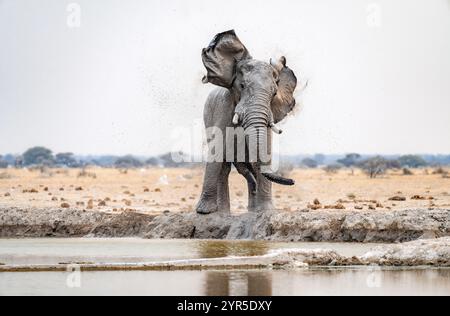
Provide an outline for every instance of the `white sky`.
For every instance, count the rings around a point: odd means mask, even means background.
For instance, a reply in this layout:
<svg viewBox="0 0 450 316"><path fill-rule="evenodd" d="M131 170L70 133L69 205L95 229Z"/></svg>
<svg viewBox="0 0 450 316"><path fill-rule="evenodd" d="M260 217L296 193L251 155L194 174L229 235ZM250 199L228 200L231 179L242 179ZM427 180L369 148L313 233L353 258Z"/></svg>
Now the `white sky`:
<svg viewBox="0 0 450 316"><path fill-rule="evenodd" d="M79 154L124 154L153 155L172 150L171 131L180 126L189 127L202 118L203 104L213 86L200 84L204 70L199 53L216 33L234 28L255 58L264 60L284 54L300 78L309 80L309 89L301 96L302 108L282 126L281 149L284 154L357 152L369 153L450 153L450 0L304 0L300 1L218 0L78 0L81 7L81 28L68 28L66 6L73 1L38 0L0 0L0 153L20 153L33 145L45 145L56 152L69 151Z"/></svg>

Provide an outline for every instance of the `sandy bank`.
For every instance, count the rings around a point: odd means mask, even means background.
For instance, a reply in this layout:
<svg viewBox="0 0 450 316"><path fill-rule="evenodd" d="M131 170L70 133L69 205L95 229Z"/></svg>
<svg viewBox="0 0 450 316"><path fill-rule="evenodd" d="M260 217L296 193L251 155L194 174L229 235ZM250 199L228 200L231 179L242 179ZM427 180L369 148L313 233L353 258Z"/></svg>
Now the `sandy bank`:
<svg viewBox="0 0 450 316"><path fill-rule="evenodd" d="M261 214L247 214L236 216L217 214L202 216L192 213L172 213L157 216L130 212L119 214L63 209L36 209L2 208L0 212L0 238L45 237L136 237L168 239L227 239L231 240L246 239L280 241L320 241L343 242L405 242L420 239L450 236L450 210L418 210L360 212L352 211L317 211L285 212L269 212Z"/></svg>

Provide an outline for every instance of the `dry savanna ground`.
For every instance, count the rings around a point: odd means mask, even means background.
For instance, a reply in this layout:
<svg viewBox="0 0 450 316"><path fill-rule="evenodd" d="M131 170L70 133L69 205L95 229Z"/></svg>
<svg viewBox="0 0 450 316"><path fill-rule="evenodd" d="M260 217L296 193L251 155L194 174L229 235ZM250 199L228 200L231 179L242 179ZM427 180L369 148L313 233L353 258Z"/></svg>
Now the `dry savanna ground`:
<svg viewBox="0 0 450 316"><path fill-rule="evenodd" d="M147 213L176 212L186 212L193 211L201 191L203 173L202 169L159 169L125 170L92 168L85 170L38 170L16 169L0 170L0 207L45 208L65 208L88 209L110 212L143 212ZM282 210L293 211L305 209L356 210L383 210L413 208L450 208L450 180L447 174L435 174L433 169L419 169L413 170L414 175L405 176L401 171L392 171L378 179L371 179L359 171L342 170L334 174L327 173L323 170L297 169L289 175L297 181L296 187L274 186L274 195L277 208ZM247 193L245 181L233 171L230 184L233 213L246 213L247 201Z"/></svg>

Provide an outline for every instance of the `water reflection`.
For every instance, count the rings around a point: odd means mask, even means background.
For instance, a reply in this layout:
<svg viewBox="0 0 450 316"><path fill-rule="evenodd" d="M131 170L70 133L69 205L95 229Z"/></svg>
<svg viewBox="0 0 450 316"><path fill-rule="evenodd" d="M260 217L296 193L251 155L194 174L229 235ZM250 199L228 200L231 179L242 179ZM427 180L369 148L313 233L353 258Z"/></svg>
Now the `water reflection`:
<svg viewBox="0 0 450 316"><path fill-rule="evenodd" d="M272 296L272 279L270 273L256 272L206 272L205 281L205 291L204 295L213 296ZM234 256L257 256L267 254L270 249L268 243L257 241L239 241L235 242L225 241L200 241L196 246L198 258L214 258Z"/></svg>
<svg viewBox="0 0 450 316"><path fill-rule="evenodd" d="M261 272L207 272L205 286L205 291L204 295L211 296L272 296L272 280L271 273Z"/></svg>
<svg viewBox="0 0 450 316"><path fill-rule="evenodd" d="M265 271L173 271L169 272L143 271L134 271L88 272L82 273L82 286L78 288L67 288L67 273L0 273L0 295L160 295L197 296L202 295L247 296L267 296L290 295L303 296L326 295L420 295L450 295L450 269L421 269L407 270L395 269L381 270L366 268L349 268L345 269L315 269L288 271L283 270Z"/></svg>

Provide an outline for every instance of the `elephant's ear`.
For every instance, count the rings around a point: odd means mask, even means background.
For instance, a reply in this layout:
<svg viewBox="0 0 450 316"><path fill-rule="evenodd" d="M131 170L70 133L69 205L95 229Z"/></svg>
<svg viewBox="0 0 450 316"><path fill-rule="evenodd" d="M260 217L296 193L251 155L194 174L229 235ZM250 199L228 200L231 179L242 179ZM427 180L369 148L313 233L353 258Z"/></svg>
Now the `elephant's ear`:
<svg viewBox="0 0 450 316"><path fill-rule="evenodd" d="M236 65L240 61L251 58L249 52L239 39L234 30L218 34L217 34L209 46L202 51L202 58L204 65L207 70L207 74L203 79L204 84L210 82L210 83L227 88L231 88L235 77Z"/></svg>
<svg viewBox="0 0 450 316"><path fill-rule="evenodd" d="M275 124L281 121L296 107L296 101L294 97L294 92L297 86L297 79L293 71L287 66L287 62L285 57L281 57L279 61L275 62L271 61L271 65L275 68L279 75L278 90L277 94L273 100L271 106Z"/></svg>

